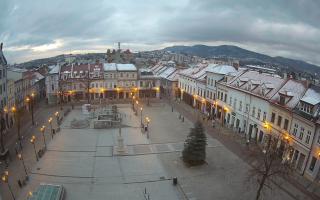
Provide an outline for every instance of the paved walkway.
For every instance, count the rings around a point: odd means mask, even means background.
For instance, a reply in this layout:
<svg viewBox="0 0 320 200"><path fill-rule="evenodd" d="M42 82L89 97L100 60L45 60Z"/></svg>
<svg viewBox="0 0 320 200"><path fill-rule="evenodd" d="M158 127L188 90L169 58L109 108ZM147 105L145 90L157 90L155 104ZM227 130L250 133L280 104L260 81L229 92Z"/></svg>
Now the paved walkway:
<svg viewBox="0 0 320 200"><path fill-rule="evenodd" d="M204 122L207 132L211 136L219 141L231 151L239 157L250 165L254 165L256 161L251 152L257 150L256 144L251 144L247 147L245 139L242 134L238 134L234 132L229 128L223 127L218 123L214 129L210 121L208 122ZM304 186L309 181L304 178L300 176L300 178L295 175L294 174L293 178L286 179L288 183L282 183L282 185L278 185L282 189L287 192L290 196L299 198L300 194L295 194L290 191L290 188L294 187L302 193L312 199L320 199L319 189L314 191L314 188L310 187L308 189ZM185 116L194 123L198 119L202 120L203 113L201 115L200 111L193 108L183 102L177 102L173 101L174 108L184 116ZM302 182L296 181L297 179ZM307 190L309 189L312 191Z"/></svg>
<svg viewBox="0 0 320 200"><path fill-rule="evenodd" d="M133 113L129 104L119 106L120 113L126 113L123 120L122 137L130 152L130 155L116 156L113 154L114 148L117 144L118 133L119 129L115 128L105 129L94 129L89 127L78 129L74 129L70 127L70 122L75 118L77 119L82 118L81 110L78 106L70 113L61 126L61 132L52 140L48 146L48 151L40 161L32 168L29 183L22 191L18 199L24 200L29 191L34 191L41 182L63 185L66 190L65 200L90 200L113 199L141 200L150 194L150 200L174 200L181 199L179 191L172 184L172 179L167 174L157 156L157 152L164 150L160 144L150 144L150 142L138 127L141 121ZM174 148L174 144L164 144L165 147Z"/></svg>
<svg viewBox="0 0 320 200"><path fill-rule="evenodd" d="M36 135L36 139L35 146L37 151L44 146L44 143L42 135L39 130L42 125L46 125L45 136L46 142L47 144L51 141L50 126L47 121L49 117L54 115L57 109L56 107L48 107L43 101L35 106L34 114L34 118L36 125L32 127L31 115L27 110L21 119L21 132L23 151L22 149L22 154L28 175L30 175L31 169L37 162L33 146L30 142L31 135ZM16 144L17 139L16 124L11 130L8 130L5 136L5 145L9 150L11 159L7 168L5 162L1 162L0 169L2 174L5 170L9 170L9 183L12 189L15 196L16 196L20 193L21 189L18 184L18 180L25 180L25 174L22 161L17 158L15 148L19 147ZM8 189L8 186L1 181L0 186L0 191L2 195L3 199L11 200L11 196ZM53 127L54 129L56 125L56 121L53 116Z"/></svg>

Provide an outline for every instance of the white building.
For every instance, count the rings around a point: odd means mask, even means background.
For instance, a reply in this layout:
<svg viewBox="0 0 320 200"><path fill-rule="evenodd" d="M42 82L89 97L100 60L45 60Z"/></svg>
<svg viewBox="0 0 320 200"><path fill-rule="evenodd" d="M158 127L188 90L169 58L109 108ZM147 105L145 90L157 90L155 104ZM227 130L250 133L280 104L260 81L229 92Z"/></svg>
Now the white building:
<svg viewBox="0 0 320 200"><path fill-rule="evenodd" d="M54 66L49 66L49 71L45 79L46 90L46 94L47 100L49 104L54 104L58 103L59 82L59 76L60 66L58 65L52 65Z"/></svg>
<svg viewBox="0 0 320 200"><path fill-rule="evenodd" d="M247 141L255 140L262 143L266 131L264 127L264 122L269 118L270 114L269 112L270 108L269 101L281 87L284 82L284 80L279 77L273 75L245 70L240 72L233 78L227 79L217 82L217 101L216 107L217 109L216 114L217 118L221 120L221 123L225 124L230 127L234 128L235 131L246 134Z"/></svg>
<svg viewBox="0 0 320 200"><path fill-rule="evenodd" d="M308 178L319 182L320 178L320 125L319 121L320 113L320 86L311 85L301 99L295 110L294 110L290 136L294 142L292 145L293 149L290 155L291 161L297 169L299 171Z"/></svg>
<svg viewBox="0 0 320 200"><path fill-rule="evenodd" d="M269 121L272 131L272 136L278 139L278 147L284 159L289 160L295 160L292 162L296 162L295 158L298 158L298 162L297 167L298 171L301 171L306 162L305 155L310 151L311 145L310 140L308 144L303 143L304 138L294 137L293 133L296 134L296 124L300 124L298 118L293 118L293 111L306 91L308 86L306 82L299 81L291 79L286 79L286 81L283 85L277 92L270 100L270 111L271 116ZM310 134L315 132L310 130L306 130ZM301 152L298 154L296 153ZM304 127L307 128L307 126Z"/></svg>

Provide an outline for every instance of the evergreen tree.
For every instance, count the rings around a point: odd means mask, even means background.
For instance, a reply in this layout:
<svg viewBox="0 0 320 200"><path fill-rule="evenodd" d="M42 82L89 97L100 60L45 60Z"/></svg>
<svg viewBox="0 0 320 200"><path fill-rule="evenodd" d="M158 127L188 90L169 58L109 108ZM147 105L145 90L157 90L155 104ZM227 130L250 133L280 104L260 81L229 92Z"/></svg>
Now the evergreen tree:
<svg viewBox="0 0 320 200"><path fill-rule="evenodd" d="M197 121L194 126L195 127L191 129L190 133L185 142L183 151L182 152L183 161L191 165L199 165L204 163L205 162L206 154L206 147L207 143L206 140L207 140L202 123L199 121Z"/></svg>

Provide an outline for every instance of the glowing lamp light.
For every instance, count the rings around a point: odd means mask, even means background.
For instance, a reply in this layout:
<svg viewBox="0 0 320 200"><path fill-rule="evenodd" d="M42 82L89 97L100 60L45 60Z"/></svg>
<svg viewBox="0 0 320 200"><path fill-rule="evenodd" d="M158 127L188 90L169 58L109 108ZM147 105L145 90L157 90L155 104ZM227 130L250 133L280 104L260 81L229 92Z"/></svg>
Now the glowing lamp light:
<svg viewBox="0 0 320 200"><path fill-rule="evenodd" d="M229 109L226 107L224 107L224 111L227 112L228 112Z"/></svg>
<svg viewBox="0 0 320 200"><path fill-rule="evenodd" d="M16 112L16 107L14 105L11 109L12 112Z"/></svg>
<svg viewBox="0 0 320 200"><path fill-rule="evenodd" d="M35 95L35 93L32 92L31 95L33 98Z"/></svg>

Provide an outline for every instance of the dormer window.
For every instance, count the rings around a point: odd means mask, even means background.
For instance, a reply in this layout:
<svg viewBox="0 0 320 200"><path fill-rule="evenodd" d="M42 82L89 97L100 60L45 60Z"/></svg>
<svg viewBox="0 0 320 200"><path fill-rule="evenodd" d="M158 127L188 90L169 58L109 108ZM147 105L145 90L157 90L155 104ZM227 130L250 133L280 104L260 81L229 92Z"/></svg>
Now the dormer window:
<svg viewBox="0 0 320 200"><path fill-rule="evenodd" d="M312 114L311 113L312 109L312 105L302 102L300 104L300 110L306 113Z"/></svg>
<svg viewBox="0 0 320 200"><path fill-rule="evenodd" d="M247 88L249 91L251 90L252 86L251 82L249 82Z"/></svg>
<svg viewBox="0 0 320 200"><path fill-rule="evenodd" d="M279 102L278 102L279 104L284 106L286 104L290 101L293 96L293 93L288 91L282 91L280 92L279 93Z"/></svg>
<svg viewBox="0 0 320 200"><path fill-rule="evenodd" d="M280 94L280 99L279 104L281 105L285 105L285 97L281 95Z"/></svg>

